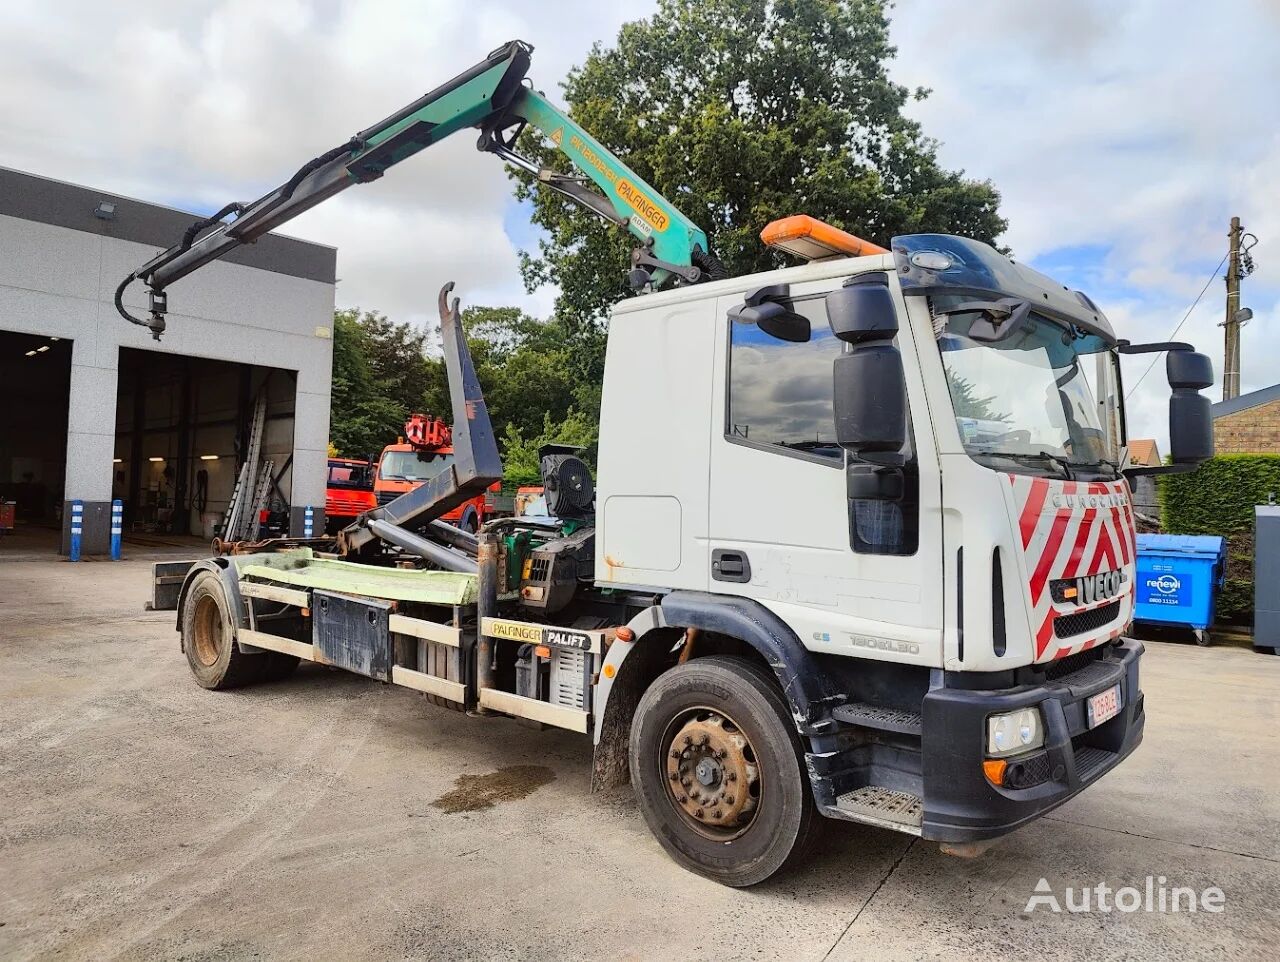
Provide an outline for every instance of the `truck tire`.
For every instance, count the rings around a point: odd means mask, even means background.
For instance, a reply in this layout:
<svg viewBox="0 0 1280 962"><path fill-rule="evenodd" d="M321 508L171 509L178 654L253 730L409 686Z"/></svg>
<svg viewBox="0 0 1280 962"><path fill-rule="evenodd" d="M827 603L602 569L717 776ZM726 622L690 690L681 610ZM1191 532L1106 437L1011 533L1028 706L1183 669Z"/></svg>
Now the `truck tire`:
<svg viewBox="0 0 1280 962"><path fill-rule="evenodd" d="M676 666L659 677L643 694L632 721L629 749L631 779L648 826L668 853L682 866L728 886L743 887L758 883L802 860L816 832L818 820L802 758L802 746L773 678L763 669L739 657L709 656Z"/></svg>
<svg viewBox="0 0 1280 962"><path fill-rule="evenodd" d="M182 632L183 646L191 670L198 684L207 689L220 690L246 685L262 680L267 668L267 658L263 655L250 655L240 652L234 642L236 620L233 616L220 579L213 571L200 571L192 582L187 594L183 610Z"/></svg>

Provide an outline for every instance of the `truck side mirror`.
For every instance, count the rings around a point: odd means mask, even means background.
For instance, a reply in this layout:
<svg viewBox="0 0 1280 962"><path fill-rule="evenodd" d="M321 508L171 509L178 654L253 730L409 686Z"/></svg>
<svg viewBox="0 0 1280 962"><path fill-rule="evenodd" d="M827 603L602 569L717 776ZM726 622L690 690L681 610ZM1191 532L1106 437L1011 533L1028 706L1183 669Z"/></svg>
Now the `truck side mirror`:
<svg viewBox="0 0 1280 962"><path fill-rule="evenodd" d="M1169 404L1169 424L1171 465L1131 467L1124 472L1131 479L1144 475L1179 473L1191 470L1214 455L1214 429L1209 399L1199 395L1198 391L1213 385L1213 367L1209 357L1193 350L1192 345L1184 342L1159 342L1135 344L1122 340L1117 344L1120 354L1136 354L1166 352L1166 375L1172 391Z"/></svg>
<svg viewBox="0 0 1280 962"><path fill-rule="evenodd" d="M905 377L901 355L893 340L898 332L898 319L885 274L859 275L825 298L829 321L835 336L853 348L834 360L833 372L833 404L838 444L860 460L889 467L902 466L907 422Z"/></svg>
<svg viewBox="0 0 1280 962"><path fill-rule="evenodd" d="M766 334L780 340L796 343L807 343L811 337L811 326L806 318L790 309L785 302L789 296L789 284L763 286L746 293L744 303L728 310L728 314L731 320L737 323L753 325Z"/></svg>
<svg viewBox="0 0 1280 962"><path fill-rule="evenodd" d="M1201 389L1211 386L1213 382L1212 362L1209 357L1201 353L1189 351L1169 351L1166 361L1166 372L1172 392L1169 404L1169 428L1172 464L1194 466L1212 457L1214 452L1214 429L1209 399L1197 393Z"/></svg>
<svg viewBox="0 0 1280 962"><path fill-rule="evenodd" d="M902 449L906 441L906 396L904 371L900 352L891 343L861 345L852 352L835 358L833 377L834 408L837 443L860 460L888 466L900 466L903 462Z"/></svg>
<svg viewBox="0 0 1280 962"><path fill-rule="evenodd" d="M831 328L836 337L848 343L859 343L871 340L891 340L898 334L898 318L888 287L887 276L882 273L854 276L842 288L828 294L824 300Z"/></svg>

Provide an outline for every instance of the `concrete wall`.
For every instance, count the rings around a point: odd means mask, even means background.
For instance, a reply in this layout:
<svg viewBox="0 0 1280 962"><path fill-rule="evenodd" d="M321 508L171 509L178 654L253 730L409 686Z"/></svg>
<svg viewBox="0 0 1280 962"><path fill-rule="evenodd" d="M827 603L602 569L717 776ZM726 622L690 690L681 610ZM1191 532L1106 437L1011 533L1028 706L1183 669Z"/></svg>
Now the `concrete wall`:
<svg viewBox="0 0 1280 962"><path fill-rule="evenodd" d="M1280 398L1269 402L1215 418L1215 450L1217 454L1234 453L1257 453L1280 454Z"/></svg>
<svg viewBox="0 0 1280 962"><path fill-rule="evenodd" d="M19 201L10 193L0 200L0 329L63 338L72 342L65 499L86 501L86 551L102 549L112 488L119 356L122 347L282 368L297 372L293 450L293 503L323 505L329 415L334 295L332 250L304 244L327 256L328 271L307 264L299 276L228 261L215 262L169 287L168 331L158 344L144 328L124 322L111 303L118 283L159 249L181 238L175 223L187 224L195 216L118 198L116 221L101 221L93 216L93 192L67 185L53 185L50 224L3 213ZM125 303L136 315L146 315L145 289L134 283L126 294ZM129 219L147 223L159 237L147 244L120 236L139 232ZM279 266L282 245L265 245L263 258ZM69 226L79 215L84 225ZM242 262L253 254L240 251Z"/></svg>

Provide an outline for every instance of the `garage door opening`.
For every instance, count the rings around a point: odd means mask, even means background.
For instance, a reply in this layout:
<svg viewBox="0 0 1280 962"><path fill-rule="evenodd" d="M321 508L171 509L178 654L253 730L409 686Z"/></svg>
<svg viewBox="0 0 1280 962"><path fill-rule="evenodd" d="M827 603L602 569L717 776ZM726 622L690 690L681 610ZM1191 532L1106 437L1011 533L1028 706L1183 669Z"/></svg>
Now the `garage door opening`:
<svg viewBox="0 0 1280 962"><path fill-rule="evenodd" d="M61 514L66 476L67 436L72 347L69 340L11 332L0 332L0 501L13 503L18 527L32 529L46 528L56 531Z"/></svg>
<svg viewBox="0 0 1280 962"><path fill-rule="evenodd" d="M206 540L221 534L221 525L249 448L259 399L266 399L258 465L271 464L262 520L262 533L287 533L289 527L296 388L296 373L282 369L178 356L128 348L120 348L112 496L125 502L125 540L195 537Z"/></svg>

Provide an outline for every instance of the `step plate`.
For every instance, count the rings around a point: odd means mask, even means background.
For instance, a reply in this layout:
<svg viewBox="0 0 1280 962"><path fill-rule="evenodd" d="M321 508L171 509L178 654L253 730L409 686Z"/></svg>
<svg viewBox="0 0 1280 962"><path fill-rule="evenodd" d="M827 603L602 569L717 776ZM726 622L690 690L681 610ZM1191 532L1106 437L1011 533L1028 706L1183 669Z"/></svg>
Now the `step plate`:
<svg viewBox="0 0 1280 962"><path fill-rule="evenodd" d="M837 813L857 821L861 821L920 835L922 819L922 803L919 797L905 792L873 786L861 788L838 797L835 806Z"/></svg>
<svg viewBox="0 0 1280 962"><path fill-rule="evenodd" d="M833 709L832 716L843 723L864 727L920 736L922 730L922 717L920 713L859 703L851 703Z"/></svg>

